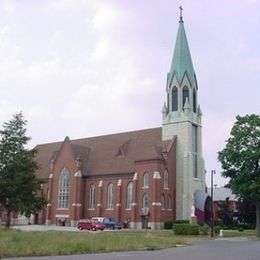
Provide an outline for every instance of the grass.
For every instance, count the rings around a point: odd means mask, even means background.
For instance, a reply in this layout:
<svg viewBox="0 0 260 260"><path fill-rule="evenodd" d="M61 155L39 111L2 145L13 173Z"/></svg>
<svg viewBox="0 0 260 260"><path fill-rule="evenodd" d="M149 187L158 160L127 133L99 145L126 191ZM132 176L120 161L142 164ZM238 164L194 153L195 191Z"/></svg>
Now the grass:
<svg viewBox="0 0 260 260"><path fill-rule="evenodd" d="M174 236L173 231L169 230L155 231L132 231L106 232L58 232L54 231L46 232L26 232L11 230L0 230L0 257L42 256L55 255L64 255L90 253L135 250L153 250L165 248L174 247L179 244L188 244L192 241L188 237Z"/></svg>
<svg viewBox="0 0 260 260"><path fill-rule="evenodd" d="M118 251L145 250L155 250L183 245L191 244L194 240L203 239L209 239L209 236L175 236L172 230L160 230L154 231L150 230L146 231L142 230L132 230L109 232L60 232L56 231L40 232L27 232L12 230L0 229L0 257L42 256L59 255L65 255L89 253L96 253ZM251 237L255 236L255 231L245 231L241 232L232 230L224 230L224 237L235 237L242 236Z"/></svg>
<svg viewBox="0 0 260 260"><path fill-rule="evenodd" d="M223 233L224 237L256 237L256 231L254 230L246 230L242 231L234 230L223 230Z"/></svg>

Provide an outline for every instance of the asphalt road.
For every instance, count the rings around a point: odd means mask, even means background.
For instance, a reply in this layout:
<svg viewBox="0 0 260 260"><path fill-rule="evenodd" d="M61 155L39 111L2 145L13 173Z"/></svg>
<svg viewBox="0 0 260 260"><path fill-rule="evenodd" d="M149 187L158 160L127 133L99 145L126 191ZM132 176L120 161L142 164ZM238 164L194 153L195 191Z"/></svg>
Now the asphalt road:
<svg viewBox="0 0 260 260"><path fill-rule="evenodd" d="M26 260L24 259L33 260L81 260L85 259L90 260L116 260L120 259L129 260L195 260L260 260L260 240L250 240L242 238L233 238L227 239L223 238L223 239L210 240L204 241L199 241L190 246L179 247L156 251L142 251L128 252L108 253L96 254L74 255L68 256L44 257L40 257L10 258L13 260Z"/></svg>

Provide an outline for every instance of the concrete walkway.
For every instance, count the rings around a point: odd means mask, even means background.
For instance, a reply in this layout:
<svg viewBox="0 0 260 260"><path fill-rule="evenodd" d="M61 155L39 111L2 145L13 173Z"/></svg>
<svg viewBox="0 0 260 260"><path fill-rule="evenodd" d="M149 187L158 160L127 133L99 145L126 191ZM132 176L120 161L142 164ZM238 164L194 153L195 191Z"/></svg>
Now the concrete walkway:
<svg viewBox="0 0 260 260"><path fill-rule="evenodd" d="M76 232L81 232L75 227L66 226L48 225L19 225L15 226L11 226L12 229L23 231L59 231Z"/></svg>

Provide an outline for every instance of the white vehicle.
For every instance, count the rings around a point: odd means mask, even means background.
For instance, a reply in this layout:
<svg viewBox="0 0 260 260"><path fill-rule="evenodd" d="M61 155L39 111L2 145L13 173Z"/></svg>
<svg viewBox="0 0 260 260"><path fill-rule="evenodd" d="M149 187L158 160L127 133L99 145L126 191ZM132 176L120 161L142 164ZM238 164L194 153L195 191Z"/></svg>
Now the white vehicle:
<svg viewBox="0 0 260 260"><path fill-rule="evenodd" d="M105 218L103 217L92 217L91 219L99 222L103 223L103 222Z"/></svg>

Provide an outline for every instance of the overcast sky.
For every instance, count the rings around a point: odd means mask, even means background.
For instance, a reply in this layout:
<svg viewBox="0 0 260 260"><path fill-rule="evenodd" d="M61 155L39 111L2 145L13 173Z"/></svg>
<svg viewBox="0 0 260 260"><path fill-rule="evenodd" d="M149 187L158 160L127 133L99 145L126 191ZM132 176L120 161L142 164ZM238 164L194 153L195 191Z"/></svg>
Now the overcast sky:
<svg viewBox="0 0 260 260"><path fill-rule="evenodd" d="M208 173L213 169L217 170L215 181L220 187L227 181L220 178L220 165L217 161L217 152L223 149L236 116L260 112L260 0L198 0L194 1L164 0L0 0L0 124L11 119L13 114L22 111L28 123L28 133L32 138L31 147L39 143L62 141L67 136L73 139L161 126L162 119L161 110L166 97L166 75L169 70L178 27L179 13L178 6L183 5L184 23L199 87L198 101L203 113L203 151Z"/></svg>

